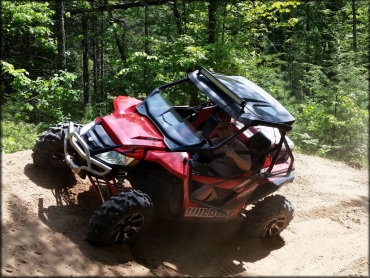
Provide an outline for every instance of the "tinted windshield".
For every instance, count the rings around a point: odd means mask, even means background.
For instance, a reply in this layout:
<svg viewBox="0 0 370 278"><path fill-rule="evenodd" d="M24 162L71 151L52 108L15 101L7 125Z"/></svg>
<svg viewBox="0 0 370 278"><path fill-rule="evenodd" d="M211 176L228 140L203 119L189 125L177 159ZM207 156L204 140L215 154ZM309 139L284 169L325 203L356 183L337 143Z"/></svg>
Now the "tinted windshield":
<svg viewBox="0 0 370 278"><path fill-rule="evenodd" d="M173 107L169 100L166 99L162 93L158 92L150 96L146 100L146 106L149 113L150 118L156 123L165 135L176 142L181 146L191 146L200 144L205 141L201 135L197 134L195 129L173 109Z"/></svg>

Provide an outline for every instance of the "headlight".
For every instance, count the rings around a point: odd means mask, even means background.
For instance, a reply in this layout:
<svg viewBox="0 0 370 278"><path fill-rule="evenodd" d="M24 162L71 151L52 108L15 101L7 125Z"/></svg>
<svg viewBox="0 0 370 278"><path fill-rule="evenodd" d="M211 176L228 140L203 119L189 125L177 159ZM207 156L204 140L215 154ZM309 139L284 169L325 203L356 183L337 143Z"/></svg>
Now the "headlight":
<svg viewBox="0 0 370 278"><path fill-rule="evenodd" d="M108 152L102 153L95 155L95 156L104 161L110 164L121 165L126 166L128 165L135 160L135 158L131 158L118 153L114 151L110 151Z"/></svg>

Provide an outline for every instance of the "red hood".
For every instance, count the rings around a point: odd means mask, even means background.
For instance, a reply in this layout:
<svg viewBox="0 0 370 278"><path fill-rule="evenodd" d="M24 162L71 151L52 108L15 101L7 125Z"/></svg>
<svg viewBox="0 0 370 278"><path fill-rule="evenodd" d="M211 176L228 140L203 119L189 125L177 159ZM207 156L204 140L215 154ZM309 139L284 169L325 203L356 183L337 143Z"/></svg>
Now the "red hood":
<svg viewBox="0 0 370 278"><path fill-rule="evenodd" d="M113 141L117 144L121 144L125 147L137 147L161 149L167 149L163 142L163 137L159 131L155 127L146 117L142 116L135 112L136 107L142 102L134 98L124 96L120 96L115 99L114 104L115 110L112 115L110 115L100 118L102 121L102 125Z"/></svg>

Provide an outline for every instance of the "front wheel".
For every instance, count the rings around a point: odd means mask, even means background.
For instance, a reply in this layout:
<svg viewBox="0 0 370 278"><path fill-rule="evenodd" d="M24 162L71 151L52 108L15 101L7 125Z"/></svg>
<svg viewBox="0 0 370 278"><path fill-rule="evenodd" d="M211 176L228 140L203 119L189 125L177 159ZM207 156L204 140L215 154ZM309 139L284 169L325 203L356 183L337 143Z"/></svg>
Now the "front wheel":
<svg viewBox="0 0 370 278"><path fill-rule="evenodd" d="M278 235L287 227L294 216L294 209L292 205L284 196L278 195L273 195L265 198L257 203L251 210L247 212L245 221L243 225L243 230L250 236L260 238L266 238L276 236Z"/></svg>
<svg viewBox="0 0 370 278"><path fill-rule="evenodd" d="M133 241L141 233L149 227L153 217L153 203L148 195L138 190L132 190L127 192L122 192L104 203L100 208L96 210L90 220L88 227L87 238L90 243L96 246L101 246L119 244Z"/></svg>
<svg viewBox="0 0 370 278"><path fill-rule="evenodd" d="M65 160L64 147L64 138L69 125L69 123L60 123L56 125L51 127L47 131L43 132L39 138L36 142L32 150L33 151L32 156L34 165L39 168L50 170L55 170L59 171L72 172ZM75 123L74 126L78 130L83 126Z"/></svg>

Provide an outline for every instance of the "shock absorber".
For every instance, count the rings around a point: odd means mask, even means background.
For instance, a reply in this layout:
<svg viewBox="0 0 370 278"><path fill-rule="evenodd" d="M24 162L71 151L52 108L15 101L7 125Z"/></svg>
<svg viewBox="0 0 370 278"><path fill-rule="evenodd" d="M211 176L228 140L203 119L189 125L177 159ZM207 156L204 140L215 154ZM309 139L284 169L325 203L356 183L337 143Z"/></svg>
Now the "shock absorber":
<svg viewBox="0 0 370 278"><path fill-rule="evenodd" d="M124 187L125 180L127 176L127 172L122 170L118 170L116 177L117 179L117 184L120 192L123 192L124 190L125 185Z"/></svg>

